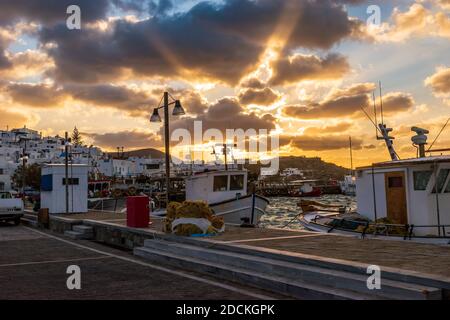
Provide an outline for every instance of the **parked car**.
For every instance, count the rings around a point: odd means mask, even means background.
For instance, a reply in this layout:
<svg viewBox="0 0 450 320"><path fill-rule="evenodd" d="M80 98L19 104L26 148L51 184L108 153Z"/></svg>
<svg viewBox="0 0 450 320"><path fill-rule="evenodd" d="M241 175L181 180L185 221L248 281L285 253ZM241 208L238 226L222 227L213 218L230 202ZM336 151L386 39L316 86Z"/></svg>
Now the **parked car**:
<svg viewBox="0 0 450 320"><path fill-rule="evenodd" d="M0 222L6 222L13 221L15 225L20 225L20 220L24 213L24 205L22 199L14 197L12 193L8 191L0 191Z"/></svg>

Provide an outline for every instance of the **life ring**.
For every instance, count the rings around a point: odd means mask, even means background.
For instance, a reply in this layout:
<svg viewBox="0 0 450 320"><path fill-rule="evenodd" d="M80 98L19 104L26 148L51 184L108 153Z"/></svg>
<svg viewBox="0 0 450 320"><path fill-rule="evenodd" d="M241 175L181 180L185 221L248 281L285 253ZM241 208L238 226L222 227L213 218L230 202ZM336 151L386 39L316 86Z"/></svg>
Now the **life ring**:
<svg viewBox="0 0 450 320"><path fill-rule="evenodd" d="M128 195L132 196L136 195L137 190L136 189L135 187L130 187L128 190Z"/></svg>
<svg viewBox="0 0 450 320"><path fill-rule="evenodd" d="M118 198L122 197L123 194L121 190L119 189L115 189L113 193L114 198Z"/></svg>

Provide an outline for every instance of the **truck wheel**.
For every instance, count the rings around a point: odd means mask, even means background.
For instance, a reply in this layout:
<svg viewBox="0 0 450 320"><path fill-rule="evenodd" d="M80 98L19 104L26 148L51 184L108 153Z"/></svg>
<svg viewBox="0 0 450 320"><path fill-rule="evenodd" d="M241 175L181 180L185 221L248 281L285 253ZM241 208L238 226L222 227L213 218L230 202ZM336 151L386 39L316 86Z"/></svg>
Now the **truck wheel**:
<svg viewBox="0 0 450 320"><path fill-rule="evenodd" d="M21 221L20 218L16 218L14 221L14 225L17 226L19 225Z"/></svg>

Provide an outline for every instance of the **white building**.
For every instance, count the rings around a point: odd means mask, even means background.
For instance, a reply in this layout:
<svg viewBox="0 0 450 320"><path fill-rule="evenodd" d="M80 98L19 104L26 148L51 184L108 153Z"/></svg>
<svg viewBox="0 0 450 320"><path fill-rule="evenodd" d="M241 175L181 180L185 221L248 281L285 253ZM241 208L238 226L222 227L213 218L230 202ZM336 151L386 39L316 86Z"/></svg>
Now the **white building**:
<svg viewBox="0 0 450 320"><path fill-rule="evenodd" d="M8 191L12 189L12 183L11 178L14 173L18 167L18 164L11 161L7 161L0 159L0 191Z"/></svg>
<svg viewBox="0 0 450 320"><path fill-rule="evenodd" d="M304 177L304 172L301 170L297 168L285 168L280 174L280 176L291 177L291 176L295 176Z"/></svg>
<svg viewBox="0 0 450 320"><path fill-rule="evenodd" d="M49 164L43 166L41 176L41 208L49 208L49 213L56 214L66 213L66 183L68 183L68 194L69 213L84 213L88 212L88 166L84 165L69 165L69 175L67 181L65 175L65 166L61 164Z"/></svg>

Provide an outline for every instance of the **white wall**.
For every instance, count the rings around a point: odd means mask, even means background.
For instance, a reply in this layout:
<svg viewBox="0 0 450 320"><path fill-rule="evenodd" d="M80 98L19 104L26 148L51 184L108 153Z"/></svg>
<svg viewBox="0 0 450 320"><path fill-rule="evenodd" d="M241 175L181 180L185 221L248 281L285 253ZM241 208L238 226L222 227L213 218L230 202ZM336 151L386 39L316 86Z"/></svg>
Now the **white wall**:
<svg viewBox="0 0 450 320"><path fill-rule="evenodd" d="M66 213L66 206L65 185L63 185L63 178L65 178L65 169L64 165L47 165L42 168L42 175L52 175L53 186L53 190L48 192L44 191L41 191L41 208L49 208L49 213L56 214ZM69 165L69 178L79 178L79 185L69 185L69 213L84 213L88 212L87 204L88 190L88 167L84 165L73 165L71 169Z"/></svg>
<svg viewBox="0 0 450 320"><path fill-rule="evenodd" d="M367 217L372 220L375 220L374 198L373 191L372 170L362 170L362 177L357 176L356 185L357 207L358 213L362 215ZM377 215L377 219L383 218L387 216L386 196L385 187L385 182L384 173L377 170L375 170L375 192Z"/></svg>

